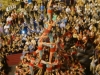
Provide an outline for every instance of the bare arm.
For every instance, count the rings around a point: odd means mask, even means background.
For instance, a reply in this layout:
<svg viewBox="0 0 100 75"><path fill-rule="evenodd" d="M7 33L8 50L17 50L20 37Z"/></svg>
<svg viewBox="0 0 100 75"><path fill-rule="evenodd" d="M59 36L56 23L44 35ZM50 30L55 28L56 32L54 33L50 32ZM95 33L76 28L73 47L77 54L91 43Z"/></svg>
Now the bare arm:
<svg viewBox="0 0 100 75"><path fill-rule="evenodd" d="M49 62L47 62L43 60L41 60L41 63L46 64L52 64Z"/></svg>
<svg viewBox="0 0 100 75"><path fill-rule="evenodd" d="M48 8L51 6L52 0L50 0L48 3L47 9Z"/></svg>
<svg viewBox="0 0 100 75"><path fill-rule="evenodd" d="M48 43L44 42L43 45L46 46L51 47L52 43Z"/></svg>

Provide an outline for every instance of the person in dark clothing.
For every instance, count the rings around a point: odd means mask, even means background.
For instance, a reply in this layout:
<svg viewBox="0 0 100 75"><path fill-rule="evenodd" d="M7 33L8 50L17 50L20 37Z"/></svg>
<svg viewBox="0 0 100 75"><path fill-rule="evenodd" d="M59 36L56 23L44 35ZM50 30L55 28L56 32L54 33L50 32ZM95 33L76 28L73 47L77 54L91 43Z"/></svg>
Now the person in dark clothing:
<svg viewBox="0 0 100 75"><path fill-rule="evenodd" d="M1 8L0 9L0 18L2 16L3 12Z"/></svg>
<svg viewBox="0 0 100 75"><path fill-rule="evenodd" d="M0 54L0 58L1 56L0 64L3 64L1 65L3 66L0 65L1 68L2 66L1 70L0 68L0 72L4 71L5 74L8 74L9 70L8 72L9 69L7 68L9 68L6 60L7 60L6 56L2 54ZM0 75L1 75L1 74L0 73Z"/></svg>
<svg viewBox="0 0 100 75"><path fill-rule="evenodd" d="M70 0L66 0L66 3L69 7L70 3Z"/></svg>
<svg viewBox="0 0 100 75"><path fill-rule="evenodd" d="M20 4L22 9L23 7L24 9L25 4L23 0L22 0Z"/></svg>
<svg viewBox="0 0 100 75"><path fill-rule="evenodd" d="M74 4L74 0L71 0L71 5L73 5Z"/></svg>

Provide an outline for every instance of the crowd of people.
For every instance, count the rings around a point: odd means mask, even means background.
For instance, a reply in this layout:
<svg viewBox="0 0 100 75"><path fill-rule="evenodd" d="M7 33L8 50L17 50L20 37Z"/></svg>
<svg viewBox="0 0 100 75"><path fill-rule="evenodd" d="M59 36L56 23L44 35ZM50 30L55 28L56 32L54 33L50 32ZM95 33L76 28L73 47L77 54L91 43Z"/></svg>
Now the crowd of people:
<svg viewBox="0 0 100 75"><path fill-rule="evenodd" d="M86 75L85 71L86 67L81 64L78 58L79 54L79 52L81 52L85 54L88 50L88 49L92 48L93 52L93 54L89 56L92 61L91 60L90 66L90 70L93 74L98 75L100 74L99 66L100 66L99 62L100 57L99 53L100 47L99 40L100 42L100 25L100 4L99 0L65 0L66 2L55 0L48 0L50 1L45 0L41 1L40 4L35 0L27 2L22 0L20 3L20 7L17 9L13 9L15 10L5 12L0 19L0 55L2 56L6 56L11 54L22 53L22 56L20 57L21 61L16 67L15 75L52 75L50 74L57 75ZM88 44L90 45L88 48Z"/></svg>

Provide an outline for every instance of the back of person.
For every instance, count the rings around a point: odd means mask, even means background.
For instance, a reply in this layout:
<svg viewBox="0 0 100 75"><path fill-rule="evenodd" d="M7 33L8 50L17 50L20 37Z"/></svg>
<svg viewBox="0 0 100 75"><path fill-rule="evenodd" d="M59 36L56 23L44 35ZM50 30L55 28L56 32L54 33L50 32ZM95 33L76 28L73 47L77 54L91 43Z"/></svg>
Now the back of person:
<svg viewBox="0 0 100 75"><path fill-rule="evenodd" d="M20 4L21 4L21 8L24 8L25 4L23 0L22 0Z"/></svg>

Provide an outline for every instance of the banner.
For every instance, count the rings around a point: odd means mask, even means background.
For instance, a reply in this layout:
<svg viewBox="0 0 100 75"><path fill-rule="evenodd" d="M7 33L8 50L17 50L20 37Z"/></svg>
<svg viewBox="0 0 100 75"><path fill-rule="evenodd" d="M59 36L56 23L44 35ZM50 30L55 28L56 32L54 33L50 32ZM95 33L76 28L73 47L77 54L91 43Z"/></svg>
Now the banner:
<svg viewBox="0 0 100 75"><path fill-rule="evenodd" d="M6 11L10 11L14 9L16 9L16 5L10 5L12 6L8 6L6 9Z"/></svg>

